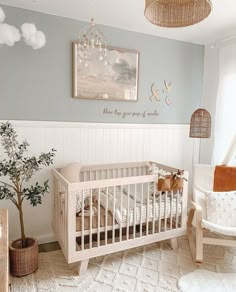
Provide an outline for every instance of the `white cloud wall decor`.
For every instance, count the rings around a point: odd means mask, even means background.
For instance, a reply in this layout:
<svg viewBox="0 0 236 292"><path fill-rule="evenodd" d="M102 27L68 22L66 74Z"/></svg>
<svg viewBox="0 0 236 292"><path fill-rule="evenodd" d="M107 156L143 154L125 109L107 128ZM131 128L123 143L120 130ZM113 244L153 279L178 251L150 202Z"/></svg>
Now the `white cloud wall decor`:
<svg viewBox="0 0 236 292"><path fill-rule="evenodd" d="M4 45L4 44L9 46L13 46L14 44L20 40L21 36L19 31L16 27L9 25L5 23L0 23L0 45Z"/></svg>
<svg viewBox="0 0 236 292"><path fill-rule="evenodd" d="M34 24L30 23L24 23L21 27L22 34L19 30L19 29L6 23L4 23L5 18L5 14L2 8L0 6L0 46L3 45L13 46L16 42L20 41L21 37L23 38L26 44L30 46L34 49L39 49L46 45L46 39L45 34L41 31L37 30L36 26Z"/></svg>
<svg viewBox="0 0 236 292"><path fill-rule="evenodd" d="M0 22L4 22L5 18L5 14L2 8L0 6Z"/></svg>
<svg viewBox="0 0 236 292"><path fill-rule="evenodd" d="M35 25L30 23L26 23L21 26L22 34L23 37L26 44L30 46L34 49L38 49L43 47L46 43L46 39L45 35L42 31L38 31Z"/></svg>

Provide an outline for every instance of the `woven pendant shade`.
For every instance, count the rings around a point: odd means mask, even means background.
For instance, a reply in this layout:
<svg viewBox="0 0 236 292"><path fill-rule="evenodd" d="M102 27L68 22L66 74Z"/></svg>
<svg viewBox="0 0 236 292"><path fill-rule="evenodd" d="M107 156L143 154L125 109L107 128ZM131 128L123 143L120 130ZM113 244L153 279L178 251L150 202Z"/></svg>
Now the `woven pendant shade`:
<svg viewBox="0 0 236 292"><path fill-rule="evenodd" d="M198 109L192 114L190 124L190 130L189 137L196 138L210 138L211 134L211 118L210 114L207 110L203 109Z"/></svg>
<svg viewBox="0 0 236 292"><path fill-rule="evenodd" d="M145 5L145 10L144 14L147 19L152 23L159 26L166 27L183 27L192 25L201 21L208 17L212 9L212 5L210 0L146 0Z"/></svg>

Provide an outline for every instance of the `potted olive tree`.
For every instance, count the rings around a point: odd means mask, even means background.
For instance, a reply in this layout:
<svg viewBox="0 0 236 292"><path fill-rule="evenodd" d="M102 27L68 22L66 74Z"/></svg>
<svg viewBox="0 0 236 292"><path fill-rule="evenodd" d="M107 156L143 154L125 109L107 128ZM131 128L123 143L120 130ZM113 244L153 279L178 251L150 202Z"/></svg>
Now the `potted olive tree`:
<svg viewBox="0 0 236 292"><path fill-rule="evenodd" d="M32 206L36 206L42 202L42 197L49 191L49 180L45 181L42 186L37 182L31 186L29 182L33 175L37 172L44 166L48 166L53 163L53 159L55 155L55 150L53 149L47 153L42 153L37 157L33 156L31 157L25 156L29 145L26 141L19 143L17 138L17 134L15 130L9 122L5 122L0 125L0 138L1 144L0 153L0 157L5 157L0 162L0 199L6 199L11 201L16 207L19 213L19 218L21 234L21 238L14 241L10 244L10 268L12 275L21 276L29 274L36 270L38 266L38 245L36 239L28 237L26 237L25 232L23 210L23 203L27 200ZM1 153L3 150L5 154Z"/></svg>

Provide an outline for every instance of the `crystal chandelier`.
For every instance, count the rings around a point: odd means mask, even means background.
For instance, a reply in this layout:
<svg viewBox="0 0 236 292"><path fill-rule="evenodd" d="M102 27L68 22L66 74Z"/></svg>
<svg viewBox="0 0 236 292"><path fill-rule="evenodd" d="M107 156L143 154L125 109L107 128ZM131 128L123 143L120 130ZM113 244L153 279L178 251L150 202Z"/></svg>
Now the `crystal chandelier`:
<svg viewBox="0 0 236 292"><path fill-rule="evenodd" d="M212 5L210 0L145 0L145 10L144 14L147 19L152 23L159 26L166 27L183 27L195 24L203 20L208 17L212 9Z"/></svg>
<svg viewBox="0 0 236 292"><path fill-rule="evenodd" d="M106 67L107 63L107 42L103 34L96 26L93 19L91 19L91 21L90 26L85 28L79 33L78 46L78 52L79 60L78 58L79 63L83 63L85 67L88 67L90 61L95 57L98 61L103 62Z"/></svg>

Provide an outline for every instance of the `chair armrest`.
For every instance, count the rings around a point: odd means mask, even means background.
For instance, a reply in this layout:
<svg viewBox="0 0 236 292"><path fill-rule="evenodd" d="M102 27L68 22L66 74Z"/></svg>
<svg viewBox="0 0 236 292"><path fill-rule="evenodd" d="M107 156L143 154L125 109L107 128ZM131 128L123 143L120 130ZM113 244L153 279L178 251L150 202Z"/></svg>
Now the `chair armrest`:
<svg viewBox="0 0 236 292"><path fill-rule="evenodd" d="M197 203L193 201L191 201L191 203L196 212L196 224L201 224L202 218L202 207Z"/></svg>
<svg viewBox="0 0 236 292"><path fill-rule="evenodd" d="M202 213L202 207L197 203L193 201L190 201L191 205L193 206L196 211L197 212L198 212Z"/></svg>

